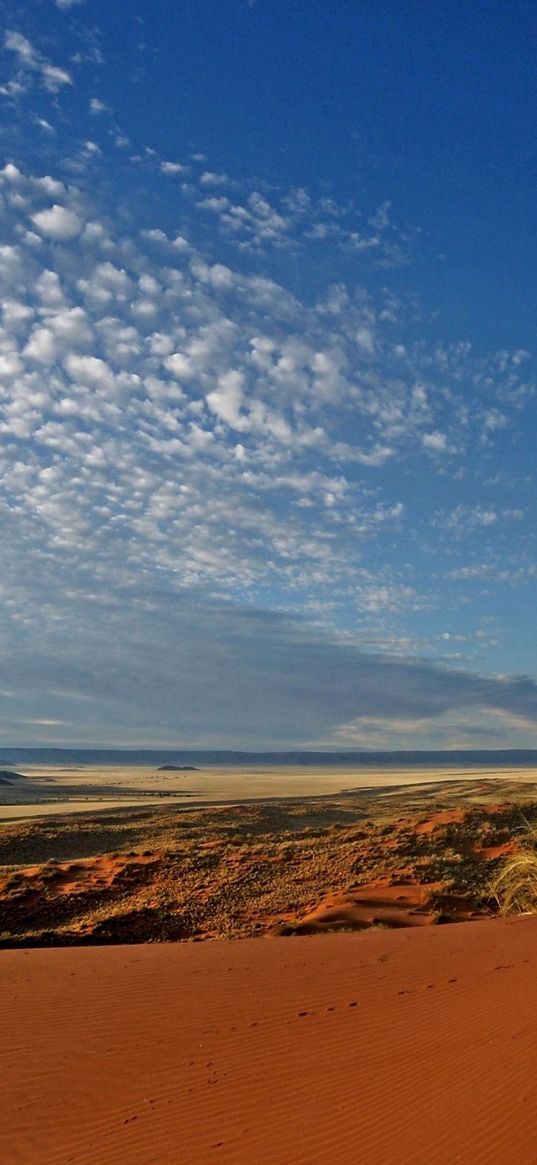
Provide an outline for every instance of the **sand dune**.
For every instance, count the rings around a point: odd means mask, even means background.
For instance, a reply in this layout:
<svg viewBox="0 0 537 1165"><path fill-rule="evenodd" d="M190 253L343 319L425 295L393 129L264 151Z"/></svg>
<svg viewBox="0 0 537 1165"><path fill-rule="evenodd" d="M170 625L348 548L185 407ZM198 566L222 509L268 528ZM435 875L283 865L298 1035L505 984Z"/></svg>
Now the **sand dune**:
<svg viewBox="0 0 537 1165"><path fill-rule="evenodd" d="M307 934L339 929L359 930L374 926L406 927L434 925L438 923L438 908L431 898L431 894L438 893L440 901L449 903L451 920L461 921L478 917L470 898L448 893L441 883L417 884L388 884L384 879L372 884L359 886L356 891L331 892L312 910L308 912L289 929L288 933Z"/></svg>
<svg viewBox="0 0 537 1165"><path fill-rule="evenodd" d="M443 1165L535 1161L537 1082L535 1077L537 918L365 934L153 946L3 952L0 968L2 1003L0 1158L2 1165L267 1165Z"/></svg>

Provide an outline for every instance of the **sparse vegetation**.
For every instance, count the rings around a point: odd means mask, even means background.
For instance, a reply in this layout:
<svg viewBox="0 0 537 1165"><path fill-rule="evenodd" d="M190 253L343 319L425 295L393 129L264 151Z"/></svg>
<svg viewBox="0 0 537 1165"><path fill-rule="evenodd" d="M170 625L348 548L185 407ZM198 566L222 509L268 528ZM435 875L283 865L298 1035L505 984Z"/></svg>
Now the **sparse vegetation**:
<svg viewBox="0 0 537 1165"><path fill-rule="evenodd" d="M0 946L159 941L300 933L304 919L322 907L328 895L358 897L365 886L425 888L421 898L431 916L441 922L493 912L532 909L537 902L537 856L530 854L533 823L537 821L537 805L508 803L471 803L468 784L452 784L426 791L407 788L387 801L372 794L184 810L155 809L76 819L76 829L67 817L10 823L0 831L0 906L3 919ZM335 922L339 929L347 924L344 908ZM390 895L396 911L406 895ZM471 795L477 799L476 784L471 783ZM529 854L534 864L531 883Z"/></svg>
<svg viewBox="0 0 537 1165"><path fill-rule="evenodd" d="M520 849L503 863L491 885L491 891L498 904L499 911L503 915L537 913L537 827L520 810L520 816L523 830Z"/></svg>

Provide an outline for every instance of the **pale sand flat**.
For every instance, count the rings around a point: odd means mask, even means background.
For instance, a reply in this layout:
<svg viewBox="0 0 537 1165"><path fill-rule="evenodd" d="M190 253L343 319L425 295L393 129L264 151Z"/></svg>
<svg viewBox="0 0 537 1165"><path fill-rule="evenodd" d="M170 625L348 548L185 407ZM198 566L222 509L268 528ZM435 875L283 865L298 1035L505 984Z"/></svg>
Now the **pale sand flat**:
<svg viewBox="0 0 537 1165"><path fill-rule="evenodd" d="M0 1160L3 1165L210 1165L452 1165L459 1163L534 1165L536 1158L537 918L367 934L189 944L3 952L0 958L2 1013L0 1116Z"/></svg>
<svg viewBox="0 0 537 1165"><path fill-rule="evenodd" d="M494 793L494 781L532 785L537 781L537 769L533 767L477 767L469 769L442 766L382 767L332 765L328 761L324 766L270 766L266 767L206 766L195 772L161 772L156 767L133 766L88 766L66 770L52 766L26 766L23 770L26 777L0 789L0 822L27 818L153 807L178 809L213 803L239 803L245 800L340 795L349 790L367 790L388 798L406 786L424 786L441 782L469 782L469 796L472 782L489 784Z"/></svg>

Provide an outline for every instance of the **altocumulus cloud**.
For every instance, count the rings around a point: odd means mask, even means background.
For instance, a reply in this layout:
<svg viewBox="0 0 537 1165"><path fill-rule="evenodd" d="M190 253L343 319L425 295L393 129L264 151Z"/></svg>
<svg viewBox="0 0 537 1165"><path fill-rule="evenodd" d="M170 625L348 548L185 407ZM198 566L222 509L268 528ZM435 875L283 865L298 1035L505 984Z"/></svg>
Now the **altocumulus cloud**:
<svg viewBox="0 0 537 1165"><path fill-rule="evenodd" d="M258 192L204 202L209 187L224 188L228 178L204 169L190 201L190 229L168 233L149 222L127 232L111 209L89 198L83 172L92 151L81 151L74 179L31 174L11 163L0 173L2 220L0 370L0 513L3 539L1 644L5 671L5 739L118 742L176 742L257 747L363 742L374 724L421 725L471 708L534 729L537 724L537 690L532 680L489 677L435 663L364 652L352 636L356 621L430 604L413 569L394 566L393 545L407 537L414 518L397 493L397 481L375 478L383 466L410 464L439 475L515 423L531 394L521 353L478 356L457 345L429 350L409 336L403 307L384 291L374 296L337 283L307 302L274 278L262 257L264 247L317 246L320 236L336 240L333 206L313 210L306 192L292 192L275 207ZM214 261L205 224L196 243L196 215L236 242L235 258ZM18 40L9 45L23 69L46 80L44 59ZM478 520L484 511L464 510L476 539L501 522ZM372 251L381 249L386 216L371 225ZM171 171L155 156L155 172L168 189ZM288 611L311 611L312 624Z"/></svg>
<svg viewBox="0 0 537 1165"><path fill-rule="evenodd" d="M55 203L51 208L38 212L32 216L32 221L40 233L54 241L61 242L72 240L80 233L82 226L80 219L75 212Z"/></svg>
<svg viewBox="0 0 537 1165"><path fill-rule="evenodd" d="M17 69L15 76L0 88L0 92L3 96L15 99L30 89L33 80L36 79L44 89L53 94L60 92L64 87L72 85L72 79L69 72L53 63L31 44L28 38L16 30L10 30L5 33L4 40L4 48L15 57Z"/></svg>

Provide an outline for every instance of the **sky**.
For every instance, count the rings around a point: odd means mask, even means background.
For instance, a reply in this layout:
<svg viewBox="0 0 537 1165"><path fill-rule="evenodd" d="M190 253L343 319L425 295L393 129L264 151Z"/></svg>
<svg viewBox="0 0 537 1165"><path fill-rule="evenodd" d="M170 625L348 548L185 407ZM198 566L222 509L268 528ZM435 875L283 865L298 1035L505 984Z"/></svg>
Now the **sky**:
<svg viewBox="0 0 537 1165"><path fill-rule="evenodd" d="M150 0L4 0L0 7L0 744L265 749L537 748L536 586L537 278L536 8L532 2L423 3L412 0Z"/></svg>

